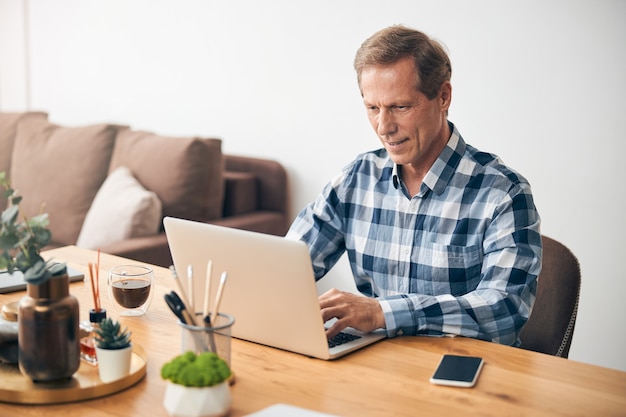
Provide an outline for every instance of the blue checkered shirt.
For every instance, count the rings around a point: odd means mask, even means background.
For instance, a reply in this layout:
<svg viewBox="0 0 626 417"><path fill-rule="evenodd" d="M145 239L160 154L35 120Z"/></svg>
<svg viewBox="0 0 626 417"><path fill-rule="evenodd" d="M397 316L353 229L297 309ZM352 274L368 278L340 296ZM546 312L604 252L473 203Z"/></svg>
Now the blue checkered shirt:
<svg viewBox="0 0 626 417"><path fill-rule="evenodd" d="M527 180L506 166L494 155L482 152L465 143L454 125L450 123L452 133L447 145L424 178L419 192L411 198L398 175L397 167L384 149L361 154L326 186L316 200L301 211L286 236L308 243L316 280L322 278L335 264L343 253L347 253L357 288L364 296L377 297L384 312L388 337L407 335L459 335L511 345L519 345L518 333L528 319L536 294L537 277L540 271L542 250L539 228L540 221Z"/></svg>

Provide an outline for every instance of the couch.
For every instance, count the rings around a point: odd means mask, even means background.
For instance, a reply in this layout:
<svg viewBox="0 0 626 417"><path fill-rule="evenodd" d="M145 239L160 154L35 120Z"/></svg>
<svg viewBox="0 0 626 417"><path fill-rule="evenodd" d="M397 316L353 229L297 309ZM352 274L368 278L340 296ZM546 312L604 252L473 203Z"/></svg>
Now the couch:
<svg viewBox="0 0 626 417"><path fill-rule="evenodd" d="M40 112L0 113L0 172L6 172L13 186L23 197L20 210L29 217L45 211L49 216L52 236L50 247L75 245L162 266L168 266L172 263L169 249L162 225L162 217L170 216L277 235L285 235L288 226L287 177L284 168L275 161L251 157L223 154L221 148L222 140L217 138L173 137L133 129L128 126L104 123L81 126L63 126L50 122L46 113ZM0 211L7 207L6 197L0 194Z"/></svg>

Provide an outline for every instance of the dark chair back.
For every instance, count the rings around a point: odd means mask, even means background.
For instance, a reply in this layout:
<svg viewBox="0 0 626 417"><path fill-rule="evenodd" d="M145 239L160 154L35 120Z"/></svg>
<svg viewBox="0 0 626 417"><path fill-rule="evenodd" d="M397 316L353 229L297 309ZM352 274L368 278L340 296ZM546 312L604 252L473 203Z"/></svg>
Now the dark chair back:
<svg viewBox="0 0 626 417"><path fill-rule="evenodd" d="M521 348L552 355L567 358L568 356L576 320L581 282L581 275L579 263L575 255L565 246L557 241L542 235L543 249L542 269L538 279L537 297L530 317L520 334Z"/></svg>

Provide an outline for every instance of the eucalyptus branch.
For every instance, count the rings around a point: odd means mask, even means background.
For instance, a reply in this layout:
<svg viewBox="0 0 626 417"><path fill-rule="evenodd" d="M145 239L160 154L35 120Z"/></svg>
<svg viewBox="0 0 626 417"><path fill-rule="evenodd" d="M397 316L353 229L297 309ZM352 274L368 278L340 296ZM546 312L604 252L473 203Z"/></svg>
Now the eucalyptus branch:
<svg viewBox="0 0 626 417"><path fill-rule="evenodd" d="M40 256L40 251L50 242L51 234L48 228L49 222L47 213L42 213L46 205L41 205L40 214L30 218L26 217L21 210L22 197L15 192L4 172L0 172L0 183L5 189L5 194L9 204L2 214L0 225L0 268L6 268L11 274L15 270L23 271L25 280L33 284L38 284L44 282L52 276L65 272L65 265L47 262Z"/></svg>

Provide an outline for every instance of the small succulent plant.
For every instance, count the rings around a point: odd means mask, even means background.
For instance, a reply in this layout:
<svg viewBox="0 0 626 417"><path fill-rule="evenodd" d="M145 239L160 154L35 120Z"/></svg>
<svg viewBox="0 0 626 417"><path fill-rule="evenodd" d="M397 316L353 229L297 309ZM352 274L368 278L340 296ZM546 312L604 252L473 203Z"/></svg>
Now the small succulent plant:
<svg viewBox="0 0 626 417"><path fill-rule="evenodd" d="M97 347L110 350L121 349L131 346L130 338L131 334L127 328L122 329L120 323L110 318L106 318L101 321L96 331L95 339Z"/></svg>

